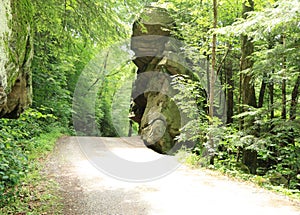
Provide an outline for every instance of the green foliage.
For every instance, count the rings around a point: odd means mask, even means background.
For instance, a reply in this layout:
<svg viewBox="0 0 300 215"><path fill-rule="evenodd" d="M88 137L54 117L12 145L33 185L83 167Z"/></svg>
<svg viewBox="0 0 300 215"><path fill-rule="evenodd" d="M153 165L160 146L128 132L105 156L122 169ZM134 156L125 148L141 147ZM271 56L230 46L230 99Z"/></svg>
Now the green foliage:
<svg viewBox="0 0 300 215"><path fill-rule="evenodd" d="M190 80L187 76L173 76L172 85L177 92L173 99L181 110L180 111L187 117L187 121L181 129L181 134L177 137L180 142L191 141L197 141L204 142L206 138L205 137L205 130L207 129L208 123L207 112L205 111L206 105L206 95L203 90L203 87L199 81L194 81Z"/></svg>
<svg viewBox="0 0 300 215"><path fill-rule="evenodd" d="M12 184L6 186L5 193L0 197L1 203L0 214L43 214L51 212L55 214L60 214L62 207L59 203L58 194L57 196L58 185L52 180L42 173L44 166L40 162L45 159L45 155L51 151L55 145L57 138L61 136L63 129L59 128L51 127L51 130L47 133L35 137L29 142L32 144L26 154L26 165L22 167L25 169L26 174L21 176L17 175L19 182L10 187Z"/></svg>
<svg viewBox="0 0 300 215"><path fill-rule="evenodd" d="M295 0L288 1L280 0L273 4L261 10L263 11L257 11L249 13L249 17L245 20L241 19L233 24L226 29L228 33L233 33L239 35L243 33L246 33L258 40L263 38L264 36L269 35L272 31L276 31L281 32L287 30L291 26L297 25L297 19L299 19L299 10L300 6L299 1ZM294 31L298 29L293 28Z"/></svg>
<svg viewBox="0 0 300 215"><path fill-rule="evenodd" d="M218 12L217 65L220 82L226 92L227 100L229 89L233 89L233 123L222 127L218 120L211 126L206 112L197 112L204 109L199 108L195 109L190 107L188 102L181 102L180 104L186 114L190 114L191 120L181 130L180 141L196 141L195 154L201 156L206 155L210 150L214 150L216 157L216 167L233 175L241 175L245 179L250 179L262 185L284 186L292 191L300 189L299 171L299 139L300 135L299 120L299 110L298 97L292 97L297 100L291 101L292 95L295 91L300 70L299 63L299 1L255 1L255 12L248 13L248 19L242 19L242 3L248 1L236 1L235 4L227 0L219 0L218 5ZM168 1L160 0L157 5L162 4L171 10L176 21L176 37L185 41L186 46L184 50L193 71L202 81L206 82L211 55L212 19L212 1ZM175 98L178 102L192 99L203 98L203 93L196 87L197 83L188 83L177 78L175 88L179 91ZM261 103L259 108L241 104L241 93L243 89L242 80L243 74L252 76L251 84L254 83L257 103L259 98ZM253 67L240 72L241 44L240 35L247 35L254 45L254 53L249 57L253 62ZM256 177L249 176L249 168L243 164L243 156L244 150L250 150L257 153L257 173ZM217 144L216 149L210 149L207 141L212 135ZM202 158L195 159L191 158L191 163L206 163L199 162ZM291 117L293 108L296 112L296 119ZM209 91L207 85L202 84L205 90ZM216 111L217 115L222 115L221 112ZM221 101L215 107L221 106ZM228 80L230 72L232 77ZM297 108L291 106L297 104ZM194 117L196 112L198 117Z"/></svg>
<svg viewBox="0 0 300 215"><path fill-rule="evenodd" d="M35 10L35 38L34 42L35 46L35 55L33 61L33 76L34 102L34 107L39 107L43 105L51 108L52 112L63 126L72 126L72 113L76 120L82 120L82 125L86 126L90 125L94 128L88 128L90 135L103 135L114 136L116 135L110 118L112 93L116 86L108 83L113 82L117 82L120 75L109 79L105 78L108 74L104 70L111 71L112 68L103 68L103 61L106 57L97 62L97 54L120 40L130 36L131 24L136 17L135 11L140 11L145 1L124 1L118 2L110 0L102 1L97 0L89 1L63 1L54 0L48 1L46 5L42 2L38 0L32 0ZM84 98L82 104L92 104L96 102L96 112L95 116L87 114L90 117L81 119L76 117L78 109L72 111L72 97L81 73L87 69L85 67L92 62L95 63L93 72L87 72L91 75L88 89L93 85L92 80L97 81L97 90L109 93L102 97L102 92L94 92L100 94L96 101L88 101L90 98ZM84 107L85 111L91 113L93 107ZM110 60L114 59L117 63L117 56L109 56ZM124 74L128 73L131 74L131 71L123 70Z"/></svg>
<svg viewBox="0 0 300 215"><path fill-rule="evenodd" d="M41 112L46 110L39 110L30 109L23 113L18 120L1 119L0 124L1 129L0 134L1 141L0 146L0 197L3 204L11 198L15 192L15 187L24 177L28 173L29 163L32 157L32 152L43 146L44 142L35 141L37 140L35 139L41 135L39 134L49 132L50 125L54 126L55 119L53 115Z"/></svg>
<svg viewBox="0 0 300 215"><path fill-rule="evenodd" d="M1 162L0 167L0 186L1 202L3 202L3 198L7 198L7 195L5 193L8 189L12 187L16 184L19 183L20 179L25 175L26 167L26 161L27 161L26 157L19 148L19 147L14 144L11 142L9 143L6 139L5 143L1 143L0 148L1 152L0 157ZM6 134L1 132L1 136L9 136Z"/></svg>

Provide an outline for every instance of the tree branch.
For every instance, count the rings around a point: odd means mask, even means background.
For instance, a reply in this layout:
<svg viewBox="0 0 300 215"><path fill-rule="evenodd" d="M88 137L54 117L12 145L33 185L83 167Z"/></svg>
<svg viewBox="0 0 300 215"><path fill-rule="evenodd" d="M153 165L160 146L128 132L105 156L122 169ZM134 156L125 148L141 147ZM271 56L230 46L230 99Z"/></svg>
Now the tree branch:
<svg viewBox="0 0 300 215"><path fill-rule="evenodd" d="M224 63L231 49L231 44L229 44L225 53L218 67L217 72L217 76L218 76L222 68L222 66Z"/></svg>

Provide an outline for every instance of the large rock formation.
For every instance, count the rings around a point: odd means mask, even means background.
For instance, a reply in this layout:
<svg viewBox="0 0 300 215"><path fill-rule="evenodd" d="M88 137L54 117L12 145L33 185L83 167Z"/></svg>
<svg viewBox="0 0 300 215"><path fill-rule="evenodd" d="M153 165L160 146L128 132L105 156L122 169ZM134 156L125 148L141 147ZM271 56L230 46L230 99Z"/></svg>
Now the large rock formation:
<svg viewBox="0 0 300 215"><path fill-rule="evenodd" d="M149 147L161 153L169 153L173 151L172 149L176 143L175 138L179 133L182 122L182 115L176 104L171 99L175 92L171 86L171 75L182 74L189 74L180 57L180 44L172 37L171 32L174 25L174 21L165 9L152 7L147 7L139 19L133 24L133 33L131 41L131 48L135 53L136 58L133 61L138 68L138 77L135 83L132 94L133 103L132 104L130 118L139 124L139 132L142 138Z"/></svg>
<svg viewBox="0 0 300 215"><path fill-rule="evenodd" d="M33 47L31 26L33 13L32 11L32 7L29 0L0 0L0 117L17 118L22 111L31 104L32 96L31 73L30 66L33 55Z"/></svg>

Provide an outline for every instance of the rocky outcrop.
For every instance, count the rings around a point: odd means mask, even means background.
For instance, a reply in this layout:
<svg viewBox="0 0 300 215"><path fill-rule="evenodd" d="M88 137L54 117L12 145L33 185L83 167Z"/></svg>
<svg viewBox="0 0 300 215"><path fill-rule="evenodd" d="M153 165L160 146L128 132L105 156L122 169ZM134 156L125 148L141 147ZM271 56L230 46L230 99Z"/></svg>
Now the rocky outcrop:
<svg viewBox="0 0 300 215"><path fill-rule="evenodd" d="M133 24L133 33L131 41L131 48L135 53L136 58L133 61L138 68L138 75L133 88L132 95L132 104L130 118L139 124L139 132L146 145L161 153L169 153L173 151L172 149L176 144L175 138L179 134L179 130L182 124L182 115L172 98L175 92L171 85L172 78L171 75L182 74L189 74L189 71L184 64L180 55L180 43L172 37L171 33L174 26L174 21L165 9L152 7L147 7L139 19Z"/></svg>
<svg viewBox="0 0 300 215"><path fill-rule="evenodd" d="M30 67L33 54L33 47L31 26L33 11L29 0L0 0L0 117L17 118L22 111L31 104L32 98L31 70Z"/></svg>

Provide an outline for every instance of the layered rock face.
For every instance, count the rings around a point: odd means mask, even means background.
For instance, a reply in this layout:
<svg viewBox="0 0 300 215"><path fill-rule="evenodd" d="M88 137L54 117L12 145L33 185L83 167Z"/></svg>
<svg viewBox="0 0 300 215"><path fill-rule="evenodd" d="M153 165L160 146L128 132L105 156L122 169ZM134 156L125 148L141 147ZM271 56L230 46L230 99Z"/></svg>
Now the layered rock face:
<svg viewBox="0 0 300 215"><path fill-rule="evenodd" d="M22 111L31 104L32 98L31 69L30 68L31 62L33 55L33 47L31 26L32 18L32 8L29 0L0 0L0 117L17 118Z"/></svg>
<svg viewBox="0 0 300 215"><path fill-rule="evenodd" d="M131 48L135 53L136 58L133 61L138 68L138 75L133 88L132 95L131 119L139 124L139 132L146 145L158 152L163 153L171 153L176 143L175 138L179 133L182 122L182 116L176 104L172 99L175 92L172 88L171 83L172 79L171 75L182 74L187 74L188 71L179 58L180 58L180 44L171 35L172 28L174 27L174 22L166 10L161 8L150 7L145 9L139 20L136 21L133 26L133 33L131 41Z"/></svg>

